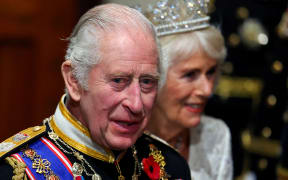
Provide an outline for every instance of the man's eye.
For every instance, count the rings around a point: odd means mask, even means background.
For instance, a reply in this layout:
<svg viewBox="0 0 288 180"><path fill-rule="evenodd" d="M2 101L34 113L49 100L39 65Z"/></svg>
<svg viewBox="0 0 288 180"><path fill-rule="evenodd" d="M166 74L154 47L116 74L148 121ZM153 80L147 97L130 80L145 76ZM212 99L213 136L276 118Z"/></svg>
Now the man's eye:
<svg viewBox="0 0 288 180"><path fill-rule="evenodd" d="M123 83L123 79L119 78L115 78L111 80L115 83L119 83L117 84L122 83Z"/></svg>
<svg viewBox="0 0 288 180"><path fill-rule="evenodd" d="M158 83L157 79L151 78L143 78L141 79L140 80L140 84L141 88L143 91L144 92L149 92L155 88L155 86L156 88Z"/></svg>
<svg viewBox="0 0 288 180"><path fill-rule="evenodd" d="M124 89L129 82L128 82L129 80L125 78L115 78L111 79L111 81L112 87L116 89L116 90L120 90Z"/></svg>

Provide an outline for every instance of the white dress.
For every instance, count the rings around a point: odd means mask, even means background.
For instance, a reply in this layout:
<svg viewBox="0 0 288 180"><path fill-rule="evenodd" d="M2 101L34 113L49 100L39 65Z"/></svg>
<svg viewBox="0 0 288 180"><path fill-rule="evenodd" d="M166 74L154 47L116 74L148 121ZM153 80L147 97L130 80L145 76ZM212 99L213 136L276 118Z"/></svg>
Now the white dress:
<svg viewBox="0 0 288 180"><path fill-rule="evenodd" d="M191 175L193 180L232 180L233 176L233 163L231 155L231 136L230 131L226 124L222 120L207 116L203 116L200 123L196 128L191 128L190 133L190 137L189 158L188 162L191 170Z"/></svg>

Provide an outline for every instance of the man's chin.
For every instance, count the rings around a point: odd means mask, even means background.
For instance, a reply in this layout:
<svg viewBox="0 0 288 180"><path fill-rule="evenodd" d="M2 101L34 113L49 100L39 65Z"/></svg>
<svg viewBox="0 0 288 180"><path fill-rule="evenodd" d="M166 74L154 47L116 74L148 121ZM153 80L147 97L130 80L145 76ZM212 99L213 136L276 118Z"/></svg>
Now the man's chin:
<svg viewBox="0 0 288 180"><path fill-rule="evenodd" d="M118 138L112 141L110 141L110 149L113 150L125 150L132 146L136 142L137 138L129 138L125 137L127 138Z"/></svg>

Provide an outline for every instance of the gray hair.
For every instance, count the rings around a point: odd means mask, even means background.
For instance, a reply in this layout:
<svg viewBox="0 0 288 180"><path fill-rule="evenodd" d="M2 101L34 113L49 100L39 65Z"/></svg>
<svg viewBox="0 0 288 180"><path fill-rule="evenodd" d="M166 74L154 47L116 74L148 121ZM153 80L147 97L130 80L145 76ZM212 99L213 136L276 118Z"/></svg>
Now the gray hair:
<svg viewBox="0 0 288 180"><path fill-rule="evenodd" d="M213 26L209 26L208 28L187 32L160 37L160 44L163 57L162 65L163 67L160 80L160 90L166 82L166 78L169 68L177 61L185 60L190 57L200 49L204 51L208 56L217 60L221 64L224 60L226 56L226 49L224 39L221 33L217 28Z"/></svg>
<svg viewBox="0 0 288 180"><path fill-rule="evenodd" d="M77 80L81 87L87 90L88 88L88 75L92 67L97 64L102 60L103 55L100 50L101 44L101 39L105 34L105 32L112 32L116 30L124 29L128 31L131 30L141 30L141 31L151 35L155 40L157 44L157 39L155 31L152 24L140 13L136 10L122 5L116 4L105 4L103 5L97 6L91 9L82 16L76 25L72 33L69 38L69 42L68 47L66 53L65 59L71 61L72 66L73 70L72 71L73 75Z"/></svg>

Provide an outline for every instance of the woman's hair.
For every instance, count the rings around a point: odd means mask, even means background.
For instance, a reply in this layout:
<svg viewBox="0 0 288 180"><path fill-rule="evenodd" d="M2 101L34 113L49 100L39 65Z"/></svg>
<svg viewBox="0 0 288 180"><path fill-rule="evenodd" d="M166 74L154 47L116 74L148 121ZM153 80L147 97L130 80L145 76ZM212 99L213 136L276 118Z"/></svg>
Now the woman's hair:
<svg viewBox="0 0 288 180"><path fill-rule="evenodd" d="M226 49L224 39L221 33L217 28L213 26L209 26L208 28L182 33L178 33L171 35L160 37L160 44L163 58L162 62L162 66L163 66L159 85L160 89L162 88L165 83L169 67L177 61L178 62L182 60L188 59L189 57L193 56L196 51L202 50L210 57L215 59L221 64L224 60L226 56Z"/></svg>
<svg viewBox="0 0 288 180"><path fill-rule="evenodd" d="M104 5L97 6L91 9L82 16L78 22L69 38L68 37L69 42L68 47L66 53L65 59L71 61L72 66L73 70L72 71L73 75L77 80L81 87L87 90L88 88L88 75L92 67L97 64L102 60L101 48L102 37L105 36L105 33L119 30L132 31L138 30L146 33L156 40L156 34L152 24L140 13L136 10L128 7L116 4L106 4Z"/></svg>

